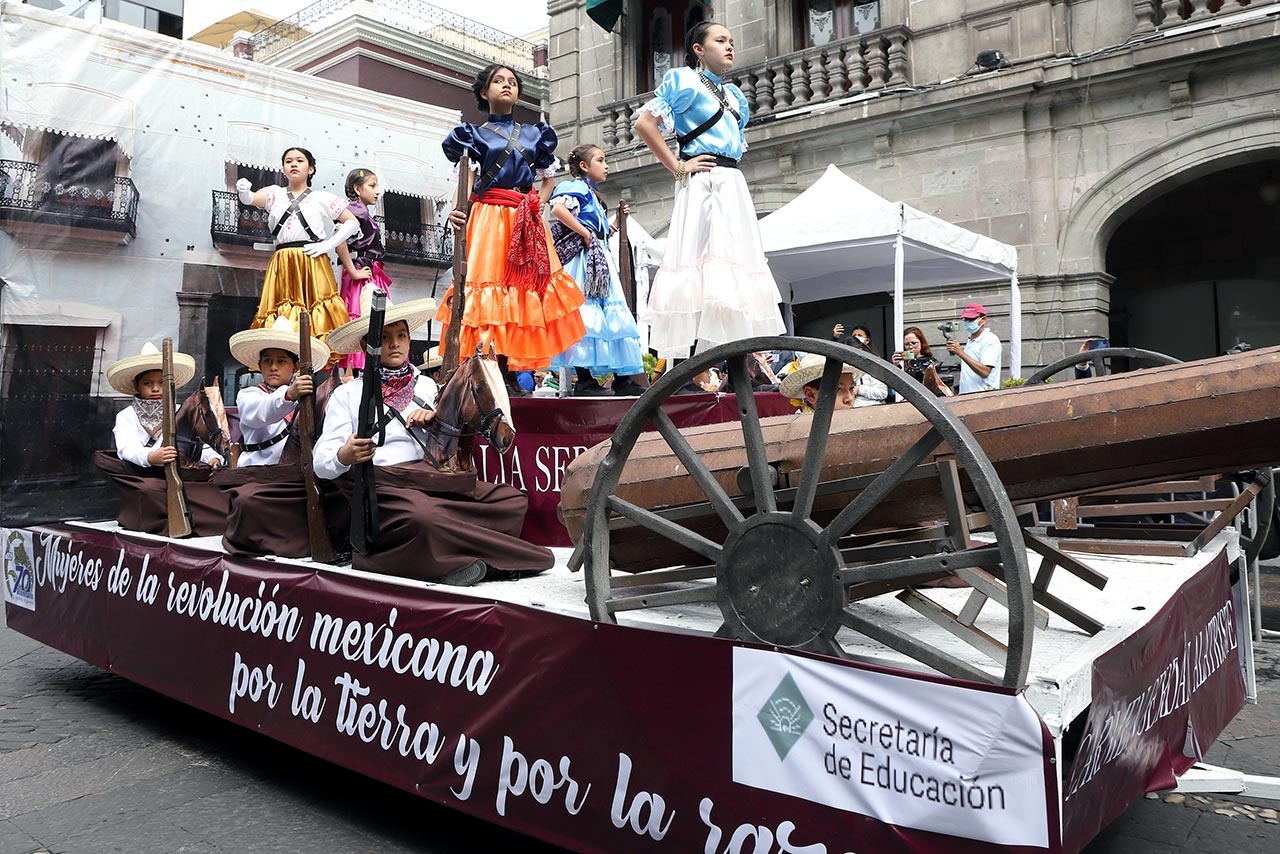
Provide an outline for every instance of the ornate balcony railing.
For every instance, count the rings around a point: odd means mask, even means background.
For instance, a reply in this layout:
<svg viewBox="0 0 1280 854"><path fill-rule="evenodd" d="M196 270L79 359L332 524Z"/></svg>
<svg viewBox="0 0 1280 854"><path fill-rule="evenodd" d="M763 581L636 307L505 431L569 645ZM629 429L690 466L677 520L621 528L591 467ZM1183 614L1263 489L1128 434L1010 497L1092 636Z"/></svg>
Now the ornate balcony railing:
<svg viewBox="0 0 1280 854"><path fill-rule="evenodd" d="M133 181L126 177L115 177L89 183L67 183L48 173L40 163L0 160L0 222L17 221L126 233L131 238L136 236L136 224L139 195Z"/></svg>
<svg viewBox="0 0 1280 854"><path fill-rule="evenodd" d="M413 227L394 221L389 227L382 215L374 217L382 229L387 262L420 266L445 265L452 262L453 246L451 230L439 225L420 223ZM235 192L213 190L212 198L211 236L215 244L250 246L256 243L270 243L274 240L269 229L267 211L241 204Z"/></svg>
<svg viewBox="0 0 1280 854"><path fill-rule="evenodd" d="M432 224L420 224L415 228L410 228L405 224L392 222L388 227L384 216L375 216L376 220L382 228L387 261L423 266L446 265L452 263L453 243L451 228Z"/></svg>
<svg viewBox="0 0 1280 854"><path fill-rule="evenodd" d="M380 0L373 4L362 4L362 11L391 26L461 50L489 61L508 63L518 72L532 72L535 66L535 44L420 0ZM319 0L252 36L252 59L259 61L264 60L349 14L346 9L354 0Z"/></svg>
<svg viewBox="0 0 1280 854"><path fill-rule="evenodd" d="M274 240L269 229L267 211L251 206L243 205L239 200L236 192L212 190L211 238L215 244L225 244L249 246L259 242L270 243Z"/></svg>
<svg viewBox="0 0 1280 854"><path fill-rule="evenodd" d="M1267 5L1273 0L1133 0L1136 23L1135 34L1149 33L1157 30L1208 20L1215 17Z"/></svg>
<svg viewBox="0 0 1280 854"><path fill-rule="evenodd" d="M753 120L808 105L911 83L909 47L910 31L903 27L895 26L768 59L762 63L735 70L731 78L744 92ZM653 94L645 94L604 105L599 109L606 115L604 141L608 147L625 146L639 140L632 128L636 112Z"/></svg>

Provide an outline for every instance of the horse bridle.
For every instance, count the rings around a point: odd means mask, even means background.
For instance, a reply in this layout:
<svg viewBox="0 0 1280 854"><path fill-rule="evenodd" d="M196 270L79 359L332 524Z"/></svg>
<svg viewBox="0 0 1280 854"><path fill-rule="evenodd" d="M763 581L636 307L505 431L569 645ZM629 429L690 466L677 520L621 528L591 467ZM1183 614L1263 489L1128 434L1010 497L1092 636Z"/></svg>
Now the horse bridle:
<svg viewBox="0 0 1280 854"><path fill-rule="evenodd" d="M211 407L197 398L195 417L192 427L192 435L184 437L175 437L178 444L180 454L183 445L190 445L192 449L191 453L185 455L188 460L198 461L206 441L199 436L195 426L195 419L201 421L208 432L208 445L216 450L216 440L226 434ZM210 429L209 420L212 416L214 426Z"/></svg>
<svg viewBox="0 0 1280 854"><path fill-rule="evenodd" d="M467 382L472 401L480 417L479 429L465 432L458 426L434 418L430 423L437 425L446 432L453 436L460 438L479 435L492 445L494 441L494 434L500 424L506 423L510 427L510 423L503 408L498 405L486 412L482 407L473 377L469 376Z"/></svg>

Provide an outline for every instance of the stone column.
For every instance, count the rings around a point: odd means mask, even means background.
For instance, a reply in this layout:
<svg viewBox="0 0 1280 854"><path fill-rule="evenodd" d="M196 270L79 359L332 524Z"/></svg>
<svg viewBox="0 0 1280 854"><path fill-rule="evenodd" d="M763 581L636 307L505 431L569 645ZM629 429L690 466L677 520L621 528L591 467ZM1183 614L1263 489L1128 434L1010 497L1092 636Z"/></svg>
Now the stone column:
<svg viewBox="0 0 1280 854"><path fill-rule="evenodd" d="M1153 0L1133 0L1135 23L1134 35L1143 35L1156 31L1156 10Z"/></svg>
<svg viewBox="0 0 1280 854"><path fill-rule="evenodd" d="M198 384L209 371L207 331L211 293L178 292L176 296L179 307L179 334L174 348L192 356L195 361L197 372L193 382ZM213 376L219 375L214 371Z"/></svg>

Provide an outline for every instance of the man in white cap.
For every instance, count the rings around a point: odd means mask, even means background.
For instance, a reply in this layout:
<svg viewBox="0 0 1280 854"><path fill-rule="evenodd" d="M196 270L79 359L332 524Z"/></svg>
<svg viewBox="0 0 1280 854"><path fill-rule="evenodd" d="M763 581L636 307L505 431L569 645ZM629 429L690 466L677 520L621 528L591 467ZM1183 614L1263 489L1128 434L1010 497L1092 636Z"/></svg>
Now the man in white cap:
<svg viewBox="0 0 1280 854"><path fill-rule="evenodd" d="M423 462L426 447L419 431L433 420L438 386L409 363L410 333L434 316L435 300L425 299L386 306L379 366L365 366L380 373L383 400L388 416L381 441L356 437L357 417L364 377L338 387L328 401L323 432L314 449L314 471L348 497L353 491L352 479L345 476L354 465L370 462L375 466L380 525L370 554L353 553L352 568L466 587L499 572L539 572L554 565L552 552L519 539L527 507L527 497L512 487L478 481L474 472L440 472ZM335 352L349 353L361 346L369 325L367 310L360 317L332 331L327 340Z"/></svg>

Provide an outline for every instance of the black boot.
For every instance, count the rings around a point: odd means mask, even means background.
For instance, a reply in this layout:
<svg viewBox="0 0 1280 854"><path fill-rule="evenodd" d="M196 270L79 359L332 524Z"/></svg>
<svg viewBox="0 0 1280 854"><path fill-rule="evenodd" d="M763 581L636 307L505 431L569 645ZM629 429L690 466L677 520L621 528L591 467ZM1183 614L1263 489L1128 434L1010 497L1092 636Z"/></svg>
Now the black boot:
<svg viewBox="0 0 1280 854"><path fill-rule="evenodd" d="M503 375L509 396L516 397L528 397L531 393L527 391L520 386L515 372L509 370L508 356L501 354L498 357L498 364L500 371Z"/></svg>
<svg viewBox="0 0 1280 854"><path fill-rule="evenodd" d="M614 396L613 390L602 387L586 368L575 367L577 380L574 384L574 396Z"/></svg>

